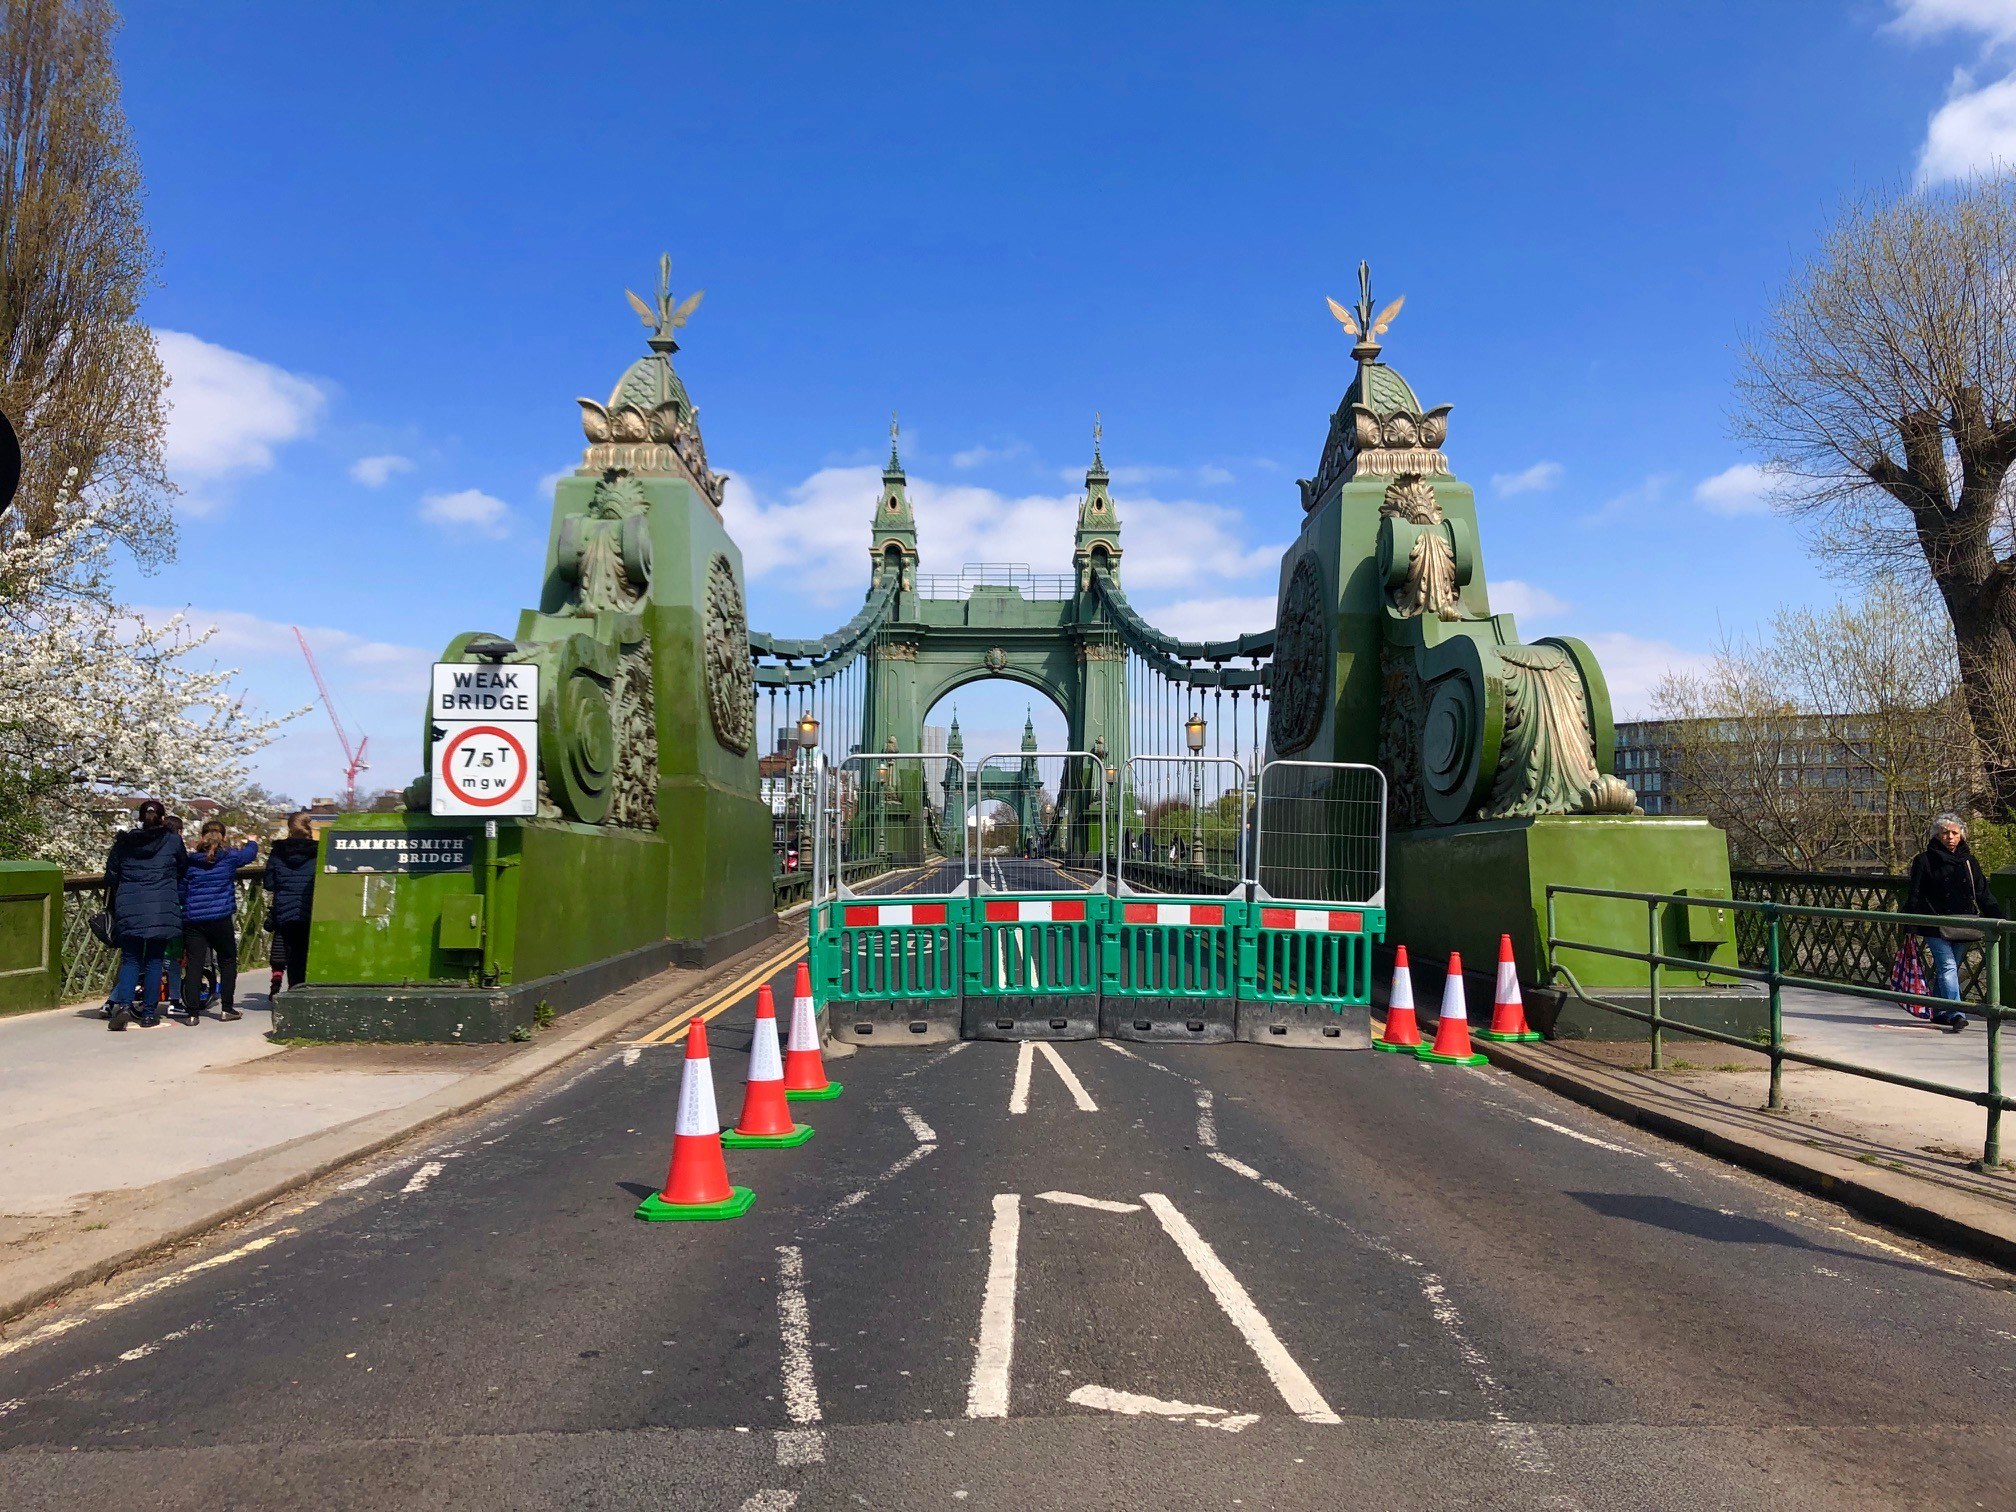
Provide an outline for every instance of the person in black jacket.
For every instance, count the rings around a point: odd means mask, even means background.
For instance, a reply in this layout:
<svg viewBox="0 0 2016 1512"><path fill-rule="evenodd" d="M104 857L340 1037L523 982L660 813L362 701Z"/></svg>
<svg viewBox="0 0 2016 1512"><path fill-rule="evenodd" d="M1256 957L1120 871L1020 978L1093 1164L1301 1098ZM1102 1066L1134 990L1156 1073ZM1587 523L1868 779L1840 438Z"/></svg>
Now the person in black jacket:
<svg viewBox="0 0 2016 1512"><path fill-rule="evenodd" d="M1926 850L1914 859L1910 869L1908 889L1902 912L1916 915L2001 918L2004 911L1991 892L1986 877L1968 847L1964 820L1947 812L1934 819ZM1932 995L1959 1002L1959 957L1967 941L1949 939L1939 926L1918 926L1915 932L1924 938L1933 964ZM1932 1021L1954 1032L1966 1026L1966 1016L1960 1009L1941 1009L1932 1013Z"/></svg>
<svg viewBox="0 0 2016 1512"><path fill-rule="evenodd" d="M269 914L276 938L284 948L287 986L298 986L304 981L308 957L308 943L318 846L307 810L298 810L289 816L286 836L271 845L263 885L270 895Z"/></svg>
<svg viewBox="0 0 2016 1512"><path fill-rule="evenodd" d="M181 837L166 826L164 805L150 798L138 806L139 827L121 832L115 839L105 864L105 886L113 936L121 950L121 963L113 991L110 1029L123 1032L135 1020L143 1027L158 1025L168 943L182 936L182 881L188 858Z"/></svg>

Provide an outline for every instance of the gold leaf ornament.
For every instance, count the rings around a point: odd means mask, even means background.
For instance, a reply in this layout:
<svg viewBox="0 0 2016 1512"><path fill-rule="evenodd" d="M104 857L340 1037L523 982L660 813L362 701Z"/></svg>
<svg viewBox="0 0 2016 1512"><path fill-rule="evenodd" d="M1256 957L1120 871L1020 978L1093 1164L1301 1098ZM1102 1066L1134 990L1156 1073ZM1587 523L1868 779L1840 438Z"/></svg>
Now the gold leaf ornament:
<svg viewBox="0 0 2016 1512"><path fill-rule="evenodd" d="M1326 303L1334 317L1338 320L1348 334L1355 336L1362 334L1356 320L1350 311L1333 298L1326 296Z"/></svg>
<svg viewBox="0 0 2016 1512"><path fill-rule="evenodd" d="M626 287L625 295L647 329L654 329L657 323L657 315L652 306Z"/></svg>
<svg viewBox="0 0 2016 1512"><path fill-rule="evenodd" d="M1405 297L1403 294L1382 310L1375 319L1370 334L1375 338L1385 332L1404 304Z"/></svg>

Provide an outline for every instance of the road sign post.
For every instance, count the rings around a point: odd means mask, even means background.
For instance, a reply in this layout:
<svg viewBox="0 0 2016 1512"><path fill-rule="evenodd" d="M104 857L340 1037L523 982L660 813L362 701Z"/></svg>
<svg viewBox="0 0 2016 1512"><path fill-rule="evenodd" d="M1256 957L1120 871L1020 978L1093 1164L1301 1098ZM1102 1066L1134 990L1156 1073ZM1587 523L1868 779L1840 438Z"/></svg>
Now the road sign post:
<svg viewBox="0 0 2016 1512"><path fill-rule="evenodd" d="M538 779L538 667L531 665L458 662L434 664L430 725L431 812L436 816L529 817L537 813Z"/></svg>

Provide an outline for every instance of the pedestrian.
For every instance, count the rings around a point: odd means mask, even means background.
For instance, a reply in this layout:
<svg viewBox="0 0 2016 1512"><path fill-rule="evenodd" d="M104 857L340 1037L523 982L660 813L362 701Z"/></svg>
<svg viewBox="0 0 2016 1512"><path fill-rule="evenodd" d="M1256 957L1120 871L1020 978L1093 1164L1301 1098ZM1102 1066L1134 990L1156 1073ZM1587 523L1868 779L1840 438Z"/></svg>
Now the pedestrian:
<svg viewBox="0 0 2016 1512"><path fill-rule="evenodd" d="M131 1022L150 1028L160 1023L158 1004L163 989L168 944L182 935L181 888L188 857L180 836L167 827L164 805L150 798L138 805L138 827L121 832L114 840L104 868L107 911L122 958L113 990L113 1009L108 1028L123 1032Z"/></svg>
<svg viewBox="0 0 2016 1512"><path fill-rule="evenodd" d="M186 939L179 935L167 943L165 954L165 975L160 1010L181 1022L196 1022L181 1011L184 998L184 972L186 961ZM187 845L183 817L172 813L165 816L164 825ZM187 912L187 875L186 868L177 894L185 923Z"/></svg>
<svg viewBox="0 0 2016 1512"><path fill-rule="evenodd" d="M258 843L249 839L239 846L227 849L225 824L213 818L202 826L198 847L192 852L186 877L185 936L188 946L187 990L183 1006L189 1022L201 1022L200 984L204 973L214 958L220 1019L234 1022L242 1017L235 1005L238 958L237 923L237 872L257 859Z"/></svg>
<svg viewBox="0 0 2016 1512"><path fill-rule="evenodd" d="M1934 818L1925 851L1913 860L1909 874L1909 886L1902 910L1906 914L1960 918L2002 918L2003 909L1990 890L1985 874L1968 847L1965 822L1955 814L1943 813ZM1914 932L1923 938L1934 968L1930 995L1957 1003L1960 999L1959 960L1966 945L1984 940L1984 931L1970 925L1917 925ZM1966 1014L1957 1007L1933 1011L1931 1020L1953 1033L1967 1025Z"/></svg>
<svg viewBox="0 0 2016 1512"><path fill-rule="evenodd" d="M276 940L283 950L287 986L300 986L305 979L308 956L308 942L318 847L308 810L297 810L288 817L286 835L271 845L263 884L270 896L268 916L273 925Z"/></svg>

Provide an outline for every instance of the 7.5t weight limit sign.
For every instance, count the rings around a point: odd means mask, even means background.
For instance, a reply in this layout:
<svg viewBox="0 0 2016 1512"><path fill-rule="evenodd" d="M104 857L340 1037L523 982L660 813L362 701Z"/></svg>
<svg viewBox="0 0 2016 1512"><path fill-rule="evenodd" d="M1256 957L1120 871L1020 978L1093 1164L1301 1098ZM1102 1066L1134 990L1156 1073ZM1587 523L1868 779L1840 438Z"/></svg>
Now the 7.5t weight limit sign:
<svg viewBox="0 0 2016 1512"><path fill-rule="evenodd" d="M522 817L537 813L538 671L537 666L477 663L437 663L434 668L430 729L431 812L439 816Z"/></svg>

